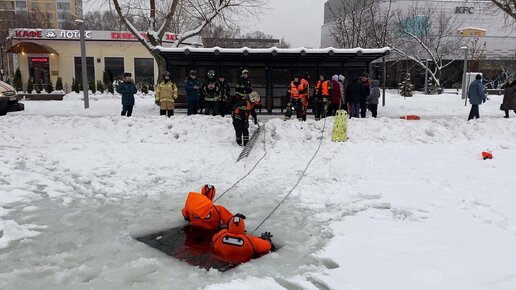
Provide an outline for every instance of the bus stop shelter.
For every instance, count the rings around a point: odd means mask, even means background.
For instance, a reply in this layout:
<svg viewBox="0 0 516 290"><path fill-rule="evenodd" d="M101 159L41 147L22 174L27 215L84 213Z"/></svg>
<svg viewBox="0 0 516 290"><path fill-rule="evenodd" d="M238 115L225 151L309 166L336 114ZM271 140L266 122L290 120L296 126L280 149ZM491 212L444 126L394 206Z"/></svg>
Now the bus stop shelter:
<svg viewBox="0 0 516 290"><path fill-rule="evenodd" d="M287 103L286 90L294 76L307 72L311 75L310 85L314 86L320 74L325 74L329 79L333 75L343 74L347 79L370 72L370 64L375 60L390 54L390 48L366 49L359 48L349 49L338 49L334 48L314 49L301 48L291 49L270 48L264 49L238 48L194 48L190 47L172 48L156 47L161 55L166 59L167 69L172 75L172 80L178 85L180 93L179 103L184 102L184 81L191 69L199 70L199 80L204 81L209 70L215 70L217 77L223 75L229 83L232 89L231 93L234 94L235 85L239 80L243 69L249 70L249 76L254 90L258 92L264 100L262 104L270 113L274 109L283 109Z"/></svg>

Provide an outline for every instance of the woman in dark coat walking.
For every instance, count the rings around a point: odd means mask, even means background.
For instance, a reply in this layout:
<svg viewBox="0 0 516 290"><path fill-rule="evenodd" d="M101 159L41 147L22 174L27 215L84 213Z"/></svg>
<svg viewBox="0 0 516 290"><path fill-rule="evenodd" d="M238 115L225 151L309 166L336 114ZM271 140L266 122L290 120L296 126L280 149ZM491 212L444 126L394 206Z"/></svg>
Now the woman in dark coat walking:
<svg viewBox="0 0 516 290"><path fill-rule="evenodd" d="M513 110L516 114L516 81L515 83L513 76L509 77L507 83L505 84L505 88L503 100L502 104L500 108L500 109L505 111L505 115L504 118L509 118L509 110Z"/></svg>

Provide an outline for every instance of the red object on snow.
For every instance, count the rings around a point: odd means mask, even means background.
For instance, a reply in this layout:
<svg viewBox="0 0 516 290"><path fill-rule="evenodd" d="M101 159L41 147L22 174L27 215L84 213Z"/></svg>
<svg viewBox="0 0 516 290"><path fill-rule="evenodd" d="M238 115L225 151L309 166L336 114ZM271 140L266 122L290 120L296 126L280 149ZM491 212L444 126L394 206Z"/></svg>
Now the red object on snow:
<svg viewBox="0 0 516 290"><path fill-rule="evenodd" d="M420 117L417 115L404 115L406 116L401 116L400 119L411 120L420 120Z"/></svg>
<svg viewBox="0 0 516 290"><path fill-rule="evenodd" d="M492 159L493 157L492 153L488 151L484 151L483 153L482 151L482 156L484 160L488 159Z"/></svg>

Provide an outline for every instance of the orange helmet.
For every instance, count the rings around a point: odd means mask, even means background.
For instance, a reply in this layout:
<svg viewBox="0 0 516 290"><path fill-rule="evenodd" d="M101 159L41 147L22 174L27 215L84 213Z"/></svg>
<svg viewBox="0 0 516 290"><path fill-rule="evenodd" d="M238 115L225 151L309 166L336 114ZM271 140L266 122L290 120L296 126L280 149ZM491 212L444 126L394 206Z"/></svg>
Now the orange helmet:
<svg viewBox="0 0 516 290"><path fill-rule="evenodd" d="M216 190L214 186L210 184L206 184L202 187L201 192L201 194L206 196L208 198L213 201L214 198L216 193Z"/></svg>
<svg viewBox="0 0 516 290"><path fill-rule="evenodd" d="M244 219L247 218L243 215L239 213L237 213L229 220L228 225L228 231L233 234L244 234L245 232L245 224Z"/></svg>

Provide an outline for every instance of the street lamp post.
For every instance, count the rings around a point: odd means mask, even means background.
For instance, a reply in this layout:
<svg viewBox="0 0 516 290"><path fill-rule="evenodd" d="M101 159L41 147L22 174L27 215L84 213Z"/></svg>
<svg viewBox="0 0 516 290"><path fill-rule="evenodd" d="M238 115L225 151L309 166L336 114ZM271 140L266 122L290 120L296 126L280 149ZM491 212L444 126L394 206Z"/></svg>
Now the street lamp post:
<svg viewBox="0 0 516 290"><path fill-rule="evenodd" d="M425 94L428 94L428 65L429 59L426 59L425 68L425 84L424 91L425 89Z"/></svg>
<svg viewBox="0 0 516 290"><path fill-rule="evenodd" d="M0 45L0 81L3 81L4 79L4 67L3 56L4 58L3 51L3 45Z"/></svg>
<svg viewBox="0 0 516 290"><path fill-rule="evenodd" d="M84 107L85 109L89 108L89 99L88 92L89 86L87 72L86 54L85 37L84 21L80 19L74 20L79 24L80 30L80 35L81 57L81 61L82 77L83 89L84 103Z"/></svg>
<svg viewBox="0 0 516 290"><path fill-rule="evenodd" d="M467 90L466 77L468 61L468 47L466 46L467 47L462 47L459 49L464 50L464 65L463 70L462 89L462 97L465 101L465 106L467 106Z"/></svg>

